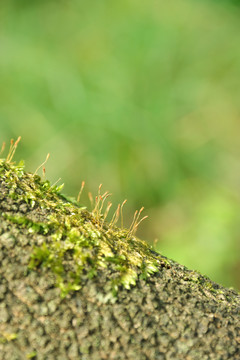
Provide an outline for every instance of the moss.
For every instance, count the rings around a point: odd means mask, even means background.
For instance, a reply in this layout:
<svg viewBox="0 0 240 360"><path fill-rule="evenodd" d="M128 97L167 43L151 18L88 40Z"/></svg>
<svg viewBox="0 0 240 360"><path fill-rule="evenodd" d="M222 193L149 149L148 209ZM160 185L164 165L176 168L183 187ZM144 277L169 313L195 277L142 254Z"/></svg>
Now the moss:
<svg viewBox="0 0 240 360"><path fill-rule="evenodd" d="M36 358L37 354L37 352L35 351L32 352L27 354L27 359L32 359Z"/></svg>
<svg viewBox="0 0 240 360"><path fill-rule="evenodd" d="M10 342L16 339L18 335L15 333L11 333L1 332L0 335L0 343L4 344L5 343Z"/></svg>
<svg viewBox="0 0 240 360"><path fill-rule="evenodd" d="M222 358L239 358L239 295L232 290L224 288L198 273L187 268L153 251L143 242L134 236L132 231L115 227L113 220L109 223L104 221L105 215L95 209L102 209L102 203L91 212L59 193L60 189L32 174L25 173L23 167L0 161L0 264L0 358L8 360L24 358L43 359L83 359L92 360L109 358L120 359L136 359L175 358L179 359ZM60 299L60 293L68 296Z"/></svg>
<svg viewBox="0 0 240 360"><path fill-rule="evenodd" d="M42 181L39 176L24 172L24 163L22 162L16 165L0 159L0 178L6 184L10 197L16 201L26 204L33 209L48 210L47 214L41 222L31 218L27 215L4 212L3 215L7 220L21 227L27 228L30 233L47 235L46 240L41 246L34 246L29 265L29 269L34 270L42 266L50 269L56 275L56 284L61 290L62 297L70 291L78 291L81 287L81 279L83 272L90 278L97 276L99 270L109 267L114 268L115 275L113 279L109 279L110 296L116 297L119 287L123 287L127 289L135 285L138 278L146 279L151 274L158 271L159 264L167 259L158 259L147 244L133 235L126 229L117 227L106 222L103 214L89 211L75 200L71 200L60 193L63 185L53 186L47 181Z"/></svg>

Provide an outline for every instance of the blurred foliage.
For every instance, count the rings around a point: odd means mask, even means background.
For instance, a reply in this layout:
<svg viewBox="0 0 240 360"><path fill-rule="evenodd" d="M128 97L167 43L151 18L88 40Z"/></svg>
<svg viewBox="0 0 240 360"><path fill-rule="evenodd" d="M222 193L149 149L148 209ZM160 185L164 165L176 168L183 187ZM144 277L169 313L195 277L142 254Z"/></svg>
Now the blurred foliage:
<svg viewBox="0 0 240 360"><path fill-rule="evenodd" d="M199 270L222 284L240 288L240 230L239 219L240 149L239 145L240 117L240 55L239 38L240 34L239 7L227 1L170 0L166 2L127 0L120 1L44 0L2 0L0 7L0 141L21 135L23 139L15 158L25 158L27 170L34 171L50 151L51 156L46 166L48 178L54 183L60 176L65 184L65 194L76 196L83 180L88 184L83 202L88 202L87 191L96 191L100 182L105 190L110 190L116 203L128 198L125 210L126 225L130 223L134 210L144 205L150 218L140 227L138 235L147 239L157 250L189 267Z"/></svg>

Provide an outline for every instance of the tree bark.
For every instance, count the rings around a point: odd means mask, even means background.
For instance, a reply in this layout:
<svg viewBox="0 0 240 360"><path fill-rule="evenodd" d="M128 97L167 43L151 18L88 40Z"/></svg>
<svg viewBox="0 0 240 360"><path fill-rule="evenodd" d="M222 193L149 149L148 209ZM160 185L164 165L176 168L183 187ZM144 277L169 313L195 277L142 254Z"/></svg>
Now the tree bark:
<svg viewBox="0 0 240 360"><path fill-rule="evenodd" d="M115 279L117 269L110 265L96 269L96 275L92 277L83 269L80 289L70 291L65 297L61 297L61 290L56 286L56 274L47 266L37 266L33 269L29 268L34 250L51 241L52 232L45 233L40 228L35 231L21 223L20 219L24 217L33 223L41 224L48 223L50 214L55 211L54 202L47 208L41 207L41 202L25 200L23 190L27 175L16 173L13 167L2 163L0 177L0 360L38 359L55 360L75 359L86 360L120 359L125 360L149 360L156 359L197 360L212 359L216 360L233 359L240 359L240 296L236 291L222 287L196 272L191 270L148 249L148 253L159 263L156 273L142 276L142 271L139 267L137 281L127 289L120 285L115 299L109 297L109 279ZM66 266L72 261L70 252L64 260Z"/></svg>

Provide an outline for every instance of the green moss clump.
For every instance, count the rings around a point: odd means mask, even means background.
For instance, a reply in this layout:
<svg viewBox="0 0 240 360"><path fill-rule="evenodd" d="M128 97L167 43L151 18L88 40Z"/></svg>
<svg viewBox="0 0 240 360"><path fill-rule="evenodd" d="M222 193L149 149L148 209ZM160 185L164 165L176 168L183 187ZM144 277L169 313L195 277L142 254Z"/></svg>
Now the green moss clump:
<svg viewBox="0 0 240 360"><path fill-rule="evenodd" d="M145 279L151 274L158 271L159 266L163 261L168 262L163 258L158 258L145 242L130 234L128 230L120 228L106 222L103 214L92 212L81 206L75 201L70 201L60 193L62 186L51 186L49 181L42 181L39 176L24 172L24 162L15 165L0 158L0 179L8 190L8 196L16 202L24 204L30 209L24 215L7 211L2 214L8 221L26 229L31 233L44 236L45 242L40 246L34 245L28 269L35 270L42 266L49 268L56 275L56 284L61 290L62 297L72 291L78 291L81 287L81 281L83 274L91 278L97 276L98 272L108 267L112 268L115 275L109 281L109 298L115 299L120 286L128 289L136 284L138 277ZM31 210L37 214L38 209L46 214L37 220L31 216Z"/></svg>

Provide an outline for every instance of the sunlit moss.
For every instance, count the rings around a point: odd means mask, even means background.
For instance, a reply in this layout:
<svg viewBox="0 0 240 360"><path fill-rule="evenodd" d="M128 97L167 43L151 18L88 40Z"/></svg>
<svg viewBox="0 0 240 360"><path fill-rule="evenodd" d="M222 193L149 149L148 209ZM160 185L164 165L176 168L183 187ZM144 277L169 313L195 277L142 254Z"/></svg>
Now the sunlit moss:
<svg viewBox="0 0 240 360"><path fill-rule="evenodd" d="M5 343L10 342L16 339L18 335L16 333L12 333L2 332L0 334L0 343Z"/></svg>
<svg viewBox="0 0 240 360"><path fill-rule="evenodd" d="M110 226L105 220L103 214L89 211L75 202L70 201L60 193L62 186L51 186L48 181L42 181L39 176L24 172L24 164L13 165L1 159L0 166L0 177L6 183L9 190L9 194L12 199L26 203L30 211L23 215L5 212L3 215L8 221L26 229L31 233L45 235L46 241L40 246L34 246L29 265L29 269L34 270L41 266L49 268L56 276L56 284L61 290L62 297L71 291L78 291L81 287L81 279L83 272L90 278L97 276L99 270L106 268L110 266L117 275L109 281L110 297L117 295L118 290L121 286L127 289L135 285L138 278L146 279L151 274L158 271L160 261L152 252L150 247L143 241L132 235L127 229ZM46 209L46 214L43 221L35 221L30 218L31 209Z"/></svg>

